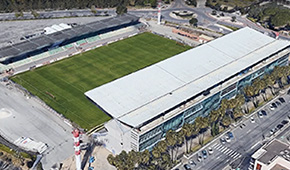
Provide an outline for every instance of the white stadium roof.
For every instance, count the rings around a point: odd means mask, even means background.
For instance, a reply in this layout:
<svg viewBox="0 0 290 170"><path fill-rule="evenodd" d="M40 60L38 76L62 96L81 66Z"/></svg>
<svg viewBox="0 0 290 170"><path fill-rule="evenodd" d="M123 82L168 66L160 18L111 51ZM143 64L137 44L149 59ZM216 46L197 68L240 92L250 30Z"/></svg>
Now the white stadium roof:
<svg viewBox="0 0 290 170"><path fill-rule="evenodd" d="M86 92L85 95L95 102L99 106L113 117L131 126L136 127L188 99L248 67L274 53L290 45L288 41L277 40L252 29L246 27L217 39L201 46L192 49L150 66L128 75Z"/></svg>

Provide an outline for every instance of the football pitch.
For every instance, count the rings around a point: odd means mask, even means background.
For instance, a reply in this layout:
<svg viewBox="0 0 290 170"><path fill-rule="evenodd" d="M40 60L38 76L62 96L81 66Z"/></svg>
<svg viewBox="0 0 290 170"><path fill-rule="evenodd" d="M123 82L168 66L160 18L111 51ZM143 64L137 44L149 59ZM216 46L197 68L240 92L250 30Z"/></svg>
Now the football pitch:
<svg viewBox="0 0 290 170"><path fill-rule="evenodd" d="M149 33L143 33L138 35L77 55L40 68L13 76L11 79L24 87L33 94L39 97L49 106L83 128L90 129L95 126L101 124L110 119L110 117L103 113L99 108L86 98L84 94L87 91L121 77L165 59L187 50L191 48L188 46L183 46L171 40Z"/></svg>

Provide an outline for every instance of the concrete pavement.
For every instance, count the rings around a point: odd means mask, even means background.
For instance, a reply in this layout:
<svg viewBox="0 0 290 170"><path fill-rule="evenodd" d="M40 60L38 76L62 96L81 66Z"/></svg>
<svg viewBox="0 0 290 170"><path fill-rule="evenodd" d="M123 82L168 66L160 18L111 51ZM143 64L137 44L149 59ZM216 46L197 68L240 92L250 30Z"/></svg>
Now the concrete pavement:
<svg viewBox="0 0 290 170"><path fill-rule="evenodd" d="M31 138L36 141L47 143L49 148L44 152L44 156L41 161L44 169L49 169L53 164L58 163L62 161L67 158L74 153L72 136L71 134L72 128L65 123L62 119L45 108L41 104L35 100L27 98L22 92L11 86L6 86L0 83L0 109L4 108L10 112L10 116L0 118L0 134L5 138L11 142L13 142L20 137L27 137Z"/></svg>

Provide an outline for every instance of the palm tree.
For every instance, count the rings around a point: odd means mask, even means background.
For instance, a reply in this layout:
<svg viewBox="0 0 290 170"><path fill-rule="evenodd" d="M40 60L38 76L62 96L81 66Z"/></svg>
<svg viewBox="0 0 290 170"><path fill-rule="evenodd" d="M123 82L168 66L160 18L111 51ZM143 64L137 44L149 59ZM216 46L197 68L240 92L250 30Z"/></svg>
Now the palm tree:
<svg viewBox="0 0 290 170"><path fill-rule="evenodd" d="M258 106L256 105L255 104L254 98L255 94L255 88L254 90L253 86L249 86L251 85L244 87L244 92L247 97L250 98L250 99L254 105L256 107Z"/></svg>
<svg viewBox="0 0 290 170"><path fill-rule="evenodd" d="M168 153L166 154L162 154L161 156L163 163L162 161L162 165L161 168L164 169L169 169L167 168L172 166L172 162L169 154Z"/></svg>
<svg viewBox="0 0 290 170"><path fill-rule="evenodd" d="M222 122L221 122L223 126L227 127L231 124L231 120L229 116L225 116L222 118Z"/></svg>
<svg viewBox="0 0 290 170"><path fill-rule="evenodd" d="M259 86L259 87L261 91L260 91L262 94L263 100L266 101L267 99L267 97L266 90L268 86L265 80L265 78L261 78L258 82L257 86Z"/></svg>
<svg viewBox="0 0 290 170"><path fill-rule="evenodd" d="M107 160L109 163L110 164L114 166L116 165L114 165L115 159L115 157L111 154L109 154L107 158Z"/></svg>
<svg viewBox="0 0 290 170"><path fill-rule="evenodd" d="M220 108L221 108L226 111L229 107L228 104L228 100L226 99L222 99L220 106Z"/></svg>
<svg viewBox="0 0 290 170"><path fill-rule="evenodd" d="M147 150L144 150L141 154L141 158L140 163L143 165L147 166L150 160L150 154L149 150L145 149Z"/></svg>
<svg viewBox="0 0 290 170"><path fill-rule="evenodd" d="M201 129L202 130L208 127L208 118L206 117L197 117L195 120L195 125L196 129L200 129L199 131L199 133ZM203 144L204 133L203 133L199 135L199 141L200 145L204 145Z"/></svg>
<svg viewBox="0 0 290 170"><path fill-rule="evenodd" d="M182 129L182 133L184 136L184 142L186 146L185 148L185 152L188 153L188 139L192 136L190 124L185 123L182 127L181 131Z"/></svg>
<svg viewBox="0 0 290 170"><path fill-rule="evenodd" d="M167 151L168 146L166 141L164 140L162 140L158 142L156 146L158 150L162 153L168 152Z"/></svg>
<svg viewBox="0 0 290 170"><path fill-rule="evenodd" d="M219 114L217 110L212 110L209 115L208 117L209 123L209 124L213 125L211 124L216 123L219 117Z"/></svg>
<svg viewBox="0 0 290 170"><path fill-rule="evenodd" d="M233 117L235 121L239 118L243 116L242 109L239 107L237 107L233 110L235 110L233 113Z"/></svg>
<svg viewBox="0 0 290 170"><path fill-rule="evenodd" d="M238 96L237 94L235 98L236 100L236 106L237 108L241 108L242 105L245 104L245 99L244 95L240 94L238 94Z"/></svg>
<svg viewBox="0 0 290 170"><path fill-rule="evenodd" d="M173 161L173 151L175 146L177 142L176 139L176 135L177 135L175 131L171 130L170 130L168 131L167 132L165 138L166 141L169 148L170 148L171 152L172 159Z"/></svg>
<svg viewBox="0 0 290 170"><path fill-rule="evenodd" d="M152 154L153 158L157 159L161 157L161 153L158 148L159 147L155 146L154 147L152 151Z"/></svg>
<svg viewBox="0 0 290 170"><path fill-rule="evenodd" d="M271 91L272 95L276 95L275 94L274 86L276 81L275 78L272 74L266 74L264 77L265 83L267 84Z"/></svg>
<svg viewBox="0 0 290 170"><path fill-rule="evenodd" d="M177 158L177 156L179 148L180 147L182 146L184 135L182 130L181 130L177 132L176 139L177 143L176 141L176 145L175 149L176 147L176 152L175 156L173 160L176 160Z"/></svg>

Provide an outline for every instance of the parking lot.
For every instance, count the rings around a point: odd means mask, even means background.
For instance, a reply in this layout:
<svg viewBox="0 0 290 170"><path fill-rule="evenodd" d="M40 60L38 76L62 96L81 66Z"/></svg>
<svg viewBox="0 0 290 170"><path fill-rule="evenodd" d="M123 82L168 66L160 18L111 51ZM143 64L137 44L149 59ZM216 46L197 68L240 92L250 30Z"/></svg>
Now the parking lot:
<svg viewBox="0 0 290 170"><path fill-rule="evenodd" d="M246 120L236 125L236 127L230 129L220 136L211 142L189 158L183 160L183 164L178 167L179 170L200 169L215 169L219 170L222 169L232 162L237 161L241 162L240 169L250 170L253 168L249 161L250 161L251 154L269 140L276 137L282 132L289 126L290 112L289 113L290 105L290 95L285 94L279 99L278 97L262 107L256 112L250 115L248 115Z"/></svg>

